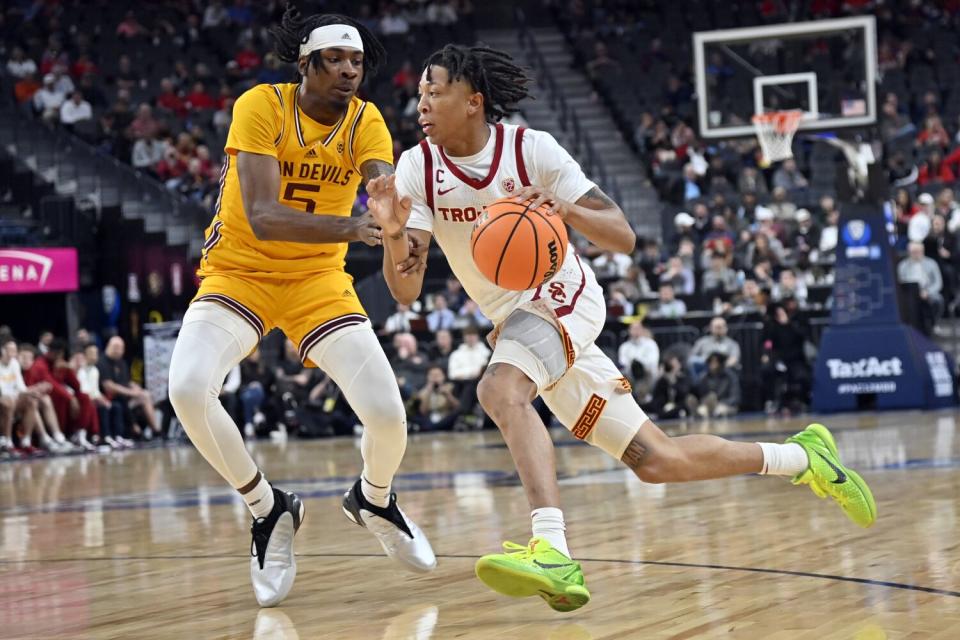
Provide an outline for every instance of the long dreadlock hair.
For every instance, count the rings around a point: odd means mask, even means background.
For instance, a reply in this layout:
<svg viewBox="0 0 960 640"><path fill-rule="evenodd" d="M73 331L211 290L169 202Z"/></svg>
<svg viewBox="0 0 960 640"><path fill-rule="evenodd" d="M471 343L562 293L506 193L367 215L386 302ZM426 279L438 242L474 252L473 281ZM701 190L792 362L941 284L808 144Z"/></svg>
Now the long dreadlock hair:
<svg viewBox="0 0 960 640"><path fill-rule="evenodd" d="M318 27L336 24L344 24L357 28L364 48L363 66L364 72L364 80L374 75L386 60L386 52L383 46L372 32L362 24L346 16L338 14L316 14L303 18L293 3L288 3L279 26L274 26L269 30L274 39L274 50L279 59L285 62L296 63L300 56L300 45L306 43L312 31ZM317 50L308 55L308 67L322 68L321 50Z"/></svg>
<svg viewBox="0 0 960 640"><path fill-rule="evenodd" d="M481 45L469 47L452 44L448 44L428 57L425 63L428 81L432 81L430 68L434 65L443 67L447 70L451 82L462 79L469 83L473 89L483 95L486 121L493 123L519 111L517 103L530 96L528 85L531 79L524 68L516 64L510 54Z"/></svg>

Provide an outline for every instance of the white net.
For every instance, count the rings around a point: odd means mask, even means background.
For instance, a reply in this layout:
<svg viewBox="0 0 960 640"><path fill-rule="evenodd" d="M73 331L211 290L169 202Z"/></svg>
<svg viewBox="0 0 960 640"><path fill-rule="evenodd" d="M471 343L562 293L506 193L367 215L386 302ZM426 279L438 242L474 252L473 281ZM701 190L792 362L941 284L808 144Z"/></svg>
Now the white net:
<svg viewBox="0 0 960 640"><path fill-rule="evenodd" d="M792 141L804 114L801 110L764 113L755 115L752 119L761 148L764 160L767 164L793 157L792 150Z"/></svg>

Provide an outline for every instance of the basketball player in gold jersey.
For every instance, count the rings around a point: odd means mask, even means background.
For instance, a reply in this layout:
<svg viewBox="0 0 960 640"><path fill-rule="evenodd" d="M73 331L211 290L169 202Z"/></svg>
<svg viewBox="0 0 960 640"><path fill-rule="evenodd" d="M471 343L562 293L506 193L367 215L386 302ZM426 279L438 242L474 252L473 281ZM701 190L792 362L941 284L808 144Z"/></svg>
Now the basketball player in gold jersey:
<svg viewBox="0 0 960 640"><path fill-rule="evenodd" d="M291 5L273 32L279 59L298 64L300 83L255 86L237 99L228 136L215 217L207 230L199 273L202 283L184 318L170 366L169 396L185 430L201 454L242 496L253 516L250 571L256 597L261 606L275 606L290 592L296 572L292 541L305 513L299 496L272 488L246 450L240 432L217 398L227 372L256 348L265 331L279 326L297 346L305 365L322 367L341 389L365 427L361 445L363 473L343 499L344 514L376 535L387 554L418 572L434 569L436 558L424 534L398 507L390 486L406 446L405 414L395 377L343 267L348 242L381 243L381 231L369 214L351 218L351 210L360 182L393 173L391 137L376 106L355 96L365 76L376 70L386 56L383 47L364 26L340 15L315 15L304 19Z"/></svg>

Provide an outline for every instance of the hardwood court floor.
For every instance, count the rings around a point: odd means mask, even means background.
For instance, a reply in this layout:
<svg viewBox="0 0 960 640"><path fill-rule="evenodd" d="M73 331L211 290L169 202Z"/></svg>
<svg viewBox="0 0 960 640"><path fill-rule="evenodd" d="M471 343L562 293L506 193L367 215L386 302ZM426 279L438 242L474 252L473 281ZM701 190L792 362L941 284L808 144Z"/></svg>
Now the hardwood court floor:
<svg viewBox="0 0 960 640"><path fill-rule="evenodd" d="M293 592L280 608L259 611L248 583L249 518L245 509L191 447L160 448L121 454L0 464L0 638L260 638L601 640L614 638L881 639L960 638L960 557L957 500L960 490L960 441L956 412L916 413L829 417L845 461L861 470L876 494L880 516L874 528L864 531L847 522L838 508L781 479L747 476L705 483L663 486L642 484L600 452L570 440L566 431L555 432L570 545L583 564L594 600L579 612L559 615L538 599L514 600L490 592L472 575L475 557L496 550L503 539L525 542L529 534L528 509L498 432L412 436L397 485L403 508L431 535L440 567L429 577L404 573L382 556L374 539L341 516L339 498L359 471L358 443L352 439L255 445L255 456L271 480L304 496L308 515L297 541L299 575ZM716 423L708 428L740 438L779 440L804 425L799 421L740 421Z"/></svg>

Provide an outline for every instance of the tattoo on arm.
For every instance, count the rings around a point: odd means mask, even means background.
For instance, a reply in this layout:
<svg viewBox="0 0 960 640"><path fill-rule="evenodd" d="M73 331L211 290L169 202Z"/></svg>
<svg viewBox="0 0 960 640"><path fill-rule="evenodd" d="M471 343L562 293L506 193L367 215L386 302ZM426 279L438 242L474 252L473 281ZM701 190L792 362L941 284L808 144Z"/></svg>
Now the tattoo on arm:
<svg viewBox="0 0 960 640"><path fill-rule="evenodd" d="M585 208L597 210L613 208L618 208L618 205L598 187L595 186L581 198L577 200L576 204Z"/></svg>
<svg viewBox="0 0 960 640"><path fill-rule="evenodd" d="M393 174L395 170L393 165L382 160L367 160L361 167L361 171L365 183L375 178L382 176L388 176Z"/></svg>
<svg viewBox="0 0 960 640"><path fill-rule="evenodd" d="M635 436L628 445L621 459L628 467L635 470L643 465L649 453L649 449L641 443L638 436Z"/></svg>
<svg viewBox="0 0 960 640"><path fill-rule="evenodd" d="M497 372L500 367L500 363L494 363L487 366L484 372L482 377L489 377L491 378L497 375Z"/></svg>

